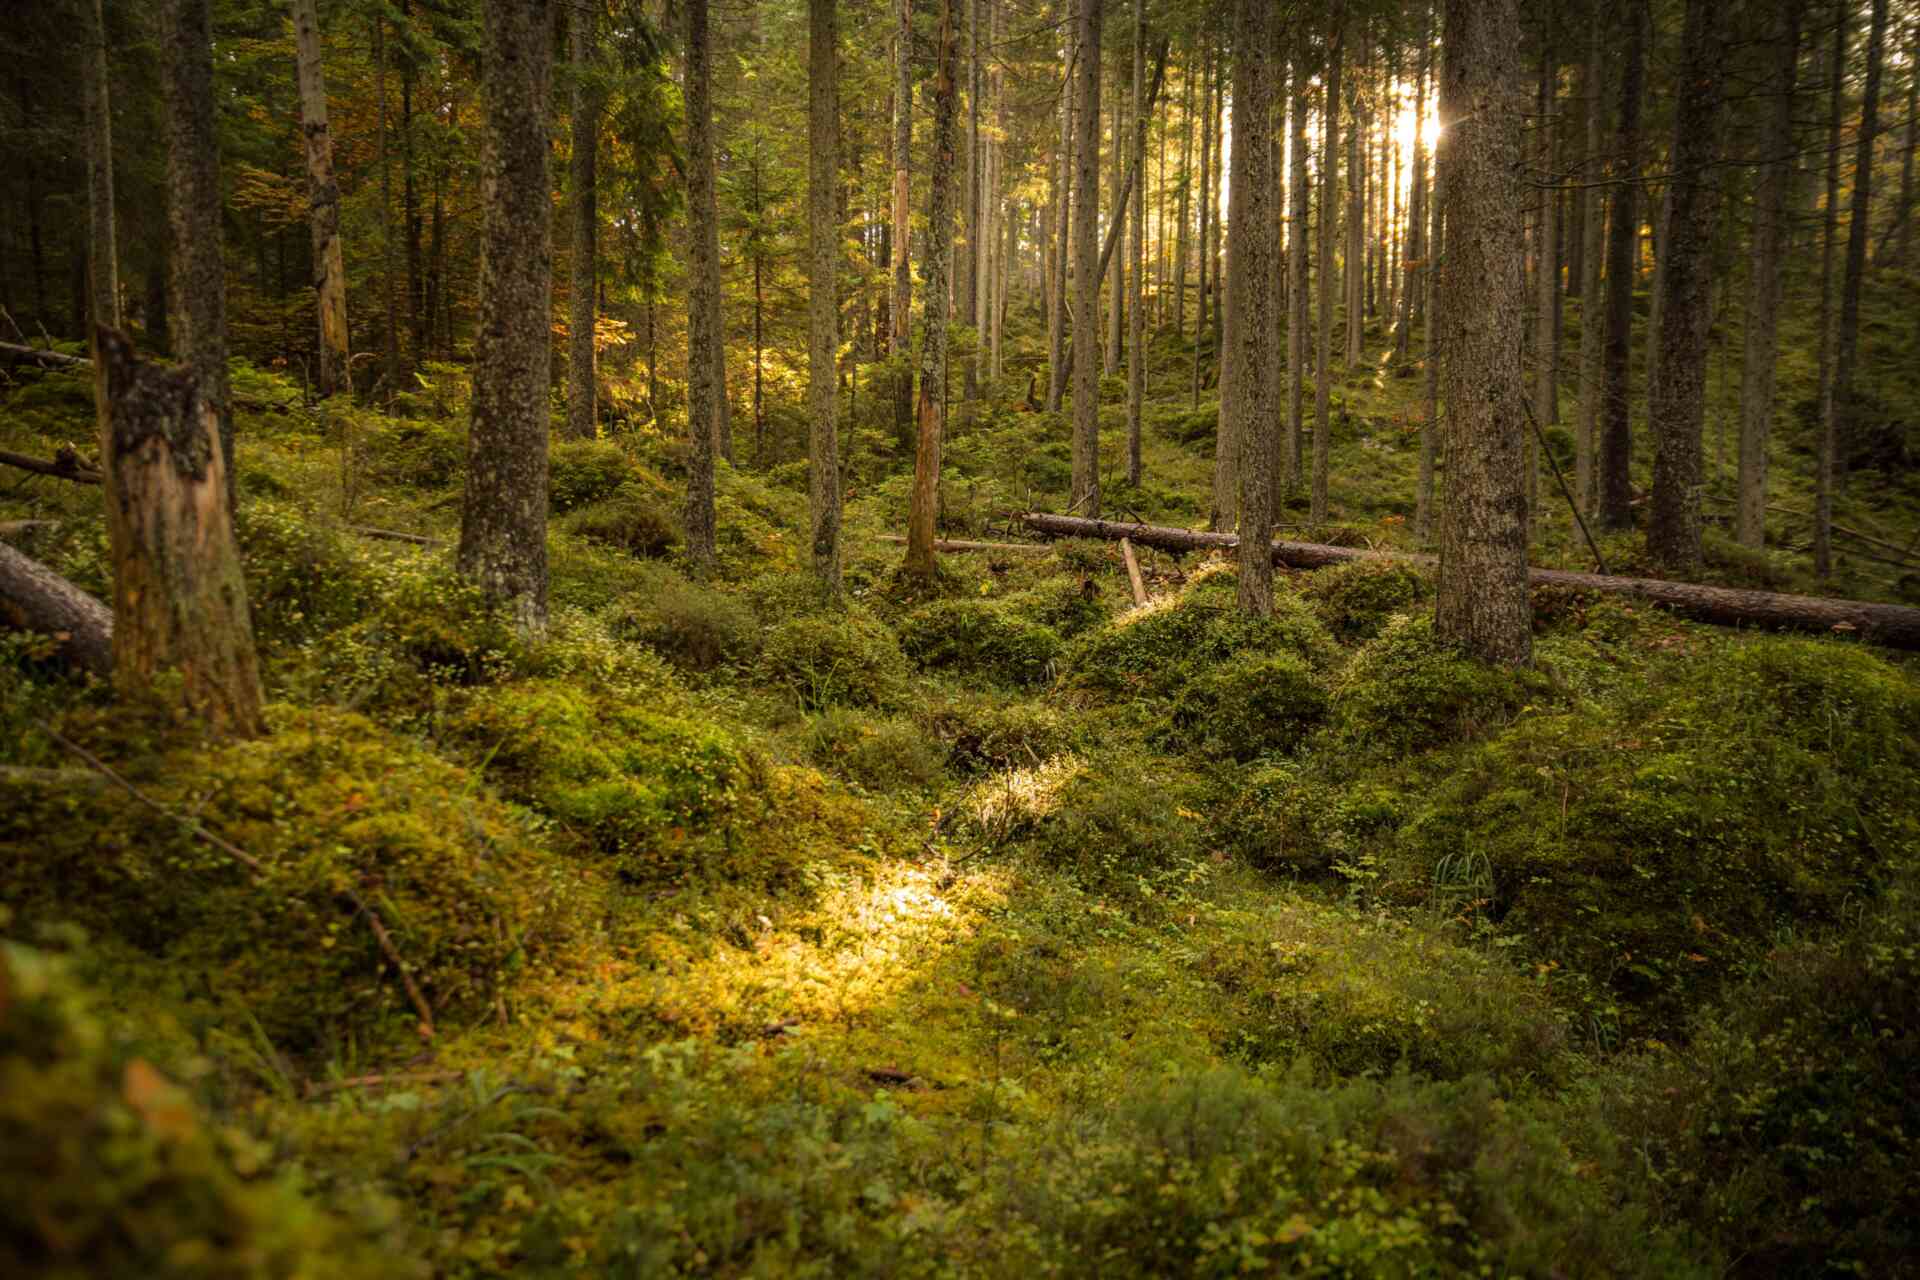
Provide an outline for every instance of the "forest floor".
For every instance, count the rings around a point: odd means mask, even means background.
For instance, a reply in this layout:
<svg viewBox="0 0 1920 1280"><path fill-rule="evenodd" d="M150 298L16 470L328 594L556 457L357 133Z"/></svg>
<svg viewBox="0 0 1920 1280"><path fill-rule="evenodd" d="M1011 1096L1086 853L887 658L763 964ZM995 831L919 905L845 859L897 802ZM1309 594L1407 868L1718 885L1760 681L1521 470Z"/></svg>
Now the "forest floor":
<svg viewBox="0 0 1920 1280"><path fill-rule="evenodd" d="M239 365L240 418L241 531L274 728L261 742L219 745L66 674L30 636L0 641L0 1272L10 1275L376 1276L1509 1274L1538 1276L1914 1273L1920 1102L1907 1077L1920 1037L1920 685L1911 660L1849 641L1736 634L1604 598L1536 597L1536 671L1489 673L1433 640L1424 574L1378 563L1282 577L1271 623L1238 616L1227 563L1149 554L1150 604L1136 609L1111 546L948 556L931 590L897 578L909 467L870 381L848 425L847 607L824 607L805 572L804 424L780 410L765 464L720 469L720 576L693 582L677 556L680 450L651 428L553 446L552 637L528 649L451 576L467 415L462 370L434 365L392 409L307 408L286 378ZM1370 362L1338 387L1330 521L1297 537L1409 548L1422 379ZM1064 505L1068 447L1057 415L959 409L945 455L948 536L1008 538L1007 510ZM1141 487L1107 481L1108 513L1198 526L1210 491L1214 393L1191 402L1187 344L1158 341ZM0 519L48 520L15 543L97 594L107 590L97 490L25 477L0 496ZM1920 375L1886 352L1920 309L1915 281L1893 281L1867 300L1873 447L1910 430ZM0 446L44 456L91 435L91 383L53 373L5 390ZM1920 471L1860 460L1837 518L1898 546L1920 533ZM1803 519L1781 514L1764 555L1709 537L1713 581L1810 591ZM377 907L434 1014L430 1037L364 921L337 893L349 882ZM1806 429L1779 432L1769 498L1785 512L1811 509ZM1845 551L1828 593L1912 602L1916 582ZM1543 492L1536 564L1589 565L1552 491ZM1017 401L1040 340L1017 324L994 405ZM1122 383L1110 378L1101 417L1108 474L1126 454ZM1781 395L1799 405L1813 376L1789 327ZM1731 428L1733 378L1714 371L1709 449ZM48 730L88 750L147 798L104 784ZM234 842L268 869L252 877L188 825ZM1616 573L1642 564L1636 534L1603 547ZM427 536L437 547L365 536L367 527Z"/></svg>

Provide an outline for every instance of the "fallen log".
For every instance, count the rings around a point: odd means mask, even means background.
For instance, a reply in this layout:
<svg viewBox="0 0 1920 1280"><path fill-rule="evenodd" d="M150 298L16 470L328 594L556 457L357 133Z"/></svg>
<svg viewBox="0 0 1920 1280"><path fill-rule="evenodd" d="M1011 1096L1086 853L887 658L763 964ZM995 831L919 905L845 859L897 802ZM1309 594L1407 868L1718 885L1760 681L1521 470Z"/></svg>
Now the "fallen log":
<svg viewBox="0 0 1920 1280"><path fill-rule="evenodd" d="M0 464L35 473L87 484L99 484L103 482L100 473L84 465L76 452L69 446L62 448L51 461L0 449Z"/></svg>
<svg viewBox="0 0 1920 1280"><path fill-rule="evenodd" d="M936 540L933 548L938 552L1008 551L1046 554L1052 550L1048 543L1011 543L959 540ZM909 540L903 535L881 534L880 540L903 545Z"/></svg>
<svg viewBox="0 0 1920 1280"><path fill-rule="evenodd" d="M394 541L426 547L437 547L445 545L442 541L428 536L359 525L345 525L346 530L371 539Z"/></svg>
<svg viewBox="0 0 1920 1280"><path fill-rule="evenodd" d="M16 628L49 634L59 642L64 656L74 664L102 676L111 675L113 624L111 613L104 604L33 559L0 542L0 620Z"/></svg>
<svg viewBox="0 0 1920 1280"><path fill-rule="evenodd" d="M1902 649L1920 649L1920 609L1878 603L1743 590L1663 580L1535 568L1528 570L1529 585L1629 596L1659 605L1688 618L1717 625L1766 627L1801 631L1853 633L1875 644ZM1173 551L1225 550L1239 546L1237 535L1031 512L1019 517L1029 528L1049 536L1094 538L1112 541L1125 537L1137 544ZM1435 567L1434 556L1361 550L1278 540L1272 544L1275 564L1309 570L1362 560L1386 560Z"/></svg>
<svg viewBox="0 0 1920 1280"><path fill-rule="evenodd" d="M5 342L0 342L0 356L12 362L22 362L47 367L64 367L83 366L92 363L86 357L72 356L52 350Z"/></svg>
<svg viewBox="0 0 1920 1280"><path fill-rule="evenodd" d="M1131 593L1136 607L1146 605L1148 598L1139 564L1129 540L1124 537L1119 540L1119 545L1128 575Z"/></svg>

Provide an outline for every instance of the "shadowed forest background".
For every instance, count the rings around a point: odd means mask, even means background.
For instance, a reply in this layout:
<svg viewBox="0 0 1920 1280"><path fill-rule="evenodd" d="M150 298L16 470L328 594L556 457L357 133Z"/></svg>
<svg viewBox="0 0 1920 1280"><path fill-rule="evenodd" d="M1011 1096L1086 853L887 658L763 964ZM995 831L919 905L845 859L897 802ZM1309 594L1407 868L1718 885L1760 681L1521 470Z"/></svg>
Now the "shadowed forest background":
<svg viewBox="0 0 1920 1280"><path fill-rule="evenodd" d="M1915 1275L1920 825L1920 259L1913 222L1920 13L1909 0L1443 0L667 0L32 0L0 24L0 1267L7 1276L1310 1275Z"/></svg>

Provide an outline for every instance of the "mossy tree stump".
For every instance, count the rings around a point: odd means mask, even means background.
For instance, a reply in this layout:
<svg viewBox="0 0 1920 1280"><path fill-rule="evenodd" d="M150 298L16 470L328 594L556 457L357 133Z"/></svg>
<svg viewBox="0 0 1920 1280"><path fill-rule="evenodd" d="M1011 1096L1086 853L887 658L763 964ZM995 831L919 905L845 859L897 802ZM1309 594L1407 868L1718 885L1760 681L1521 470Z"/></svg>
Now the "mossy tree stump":
<svg viewBox="0 0 1920 1280"><path fill-rule="evenodd" d="M261 684L240 557L233 529L224 459L218 444L218 418L191 369L164 367L139 360L126 336L103 326L96 335L109 403L102 448L113 573L113 679L123 697L149 697L167 674L177 674L183 704L219 736L254 736L263 731Z"/></svg>

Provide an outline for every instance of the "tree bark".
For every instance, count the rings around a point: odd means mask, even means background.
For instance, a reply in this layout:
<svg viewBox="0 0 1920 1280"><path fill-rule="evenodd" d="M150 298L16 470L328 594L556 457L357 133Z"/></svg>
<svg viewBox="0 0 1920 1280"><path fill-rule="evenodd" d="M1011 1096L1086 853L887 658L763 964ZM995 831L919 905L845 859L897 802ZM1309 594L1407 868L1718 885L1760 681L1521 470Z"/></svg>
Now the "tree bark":
<svg viewBox="0 0 1920 1280"><path fill-rule="evenodd" d="M912 47L911 0L895 0L893 157L892 218L892 297L889 309L892 327L890 350L901 370L896 381L894 407L896 433L904 445L912 441L911 309L912 276L910 262L910 184L912 132L912 104L911 53Z"/></svg>
<svg viewBox="0 0 1920 1280"><path fill-rule="evenodd" d="M1288 488L1296 493L1304 482L1304 402L1308 368L1306 350L1308 324L1309 250L1311 210L1307 162L1306 119L1310 93L1310 65L1304 39L1296 42L1292 68L1292 99L1289 124L1290 204L1291 215L1288 241L1289 309L1287 360L1289 459Z"/></svg>
<svg viewBox="0 0 1920 1280"><path fill-rule="evenodd" d="M1054 296L1049 335L1049 382L1046 403L1048 413L1060 412L1070 376L1067 361L1067 309L1073 230L1071 208L1074 201L1074 111L1077 93L1076 68L1080 54L1076 39L1077 25L1066 36L1060 111L1059 168L1060 195L1056 215L1054 277L1049 284ZM1075 0L1064 0L1070 14Z"/></svg>
<svg viewBox="0 0 1920 1280"><path fill-rule="evenodd" d="M840 526L841 510L838 451L835 358L838 346L838 278L840 226L836 211L839 128L836 77L838 26L836 0L809 0L809 242L808 285L809 343L808 388L811 549L813 567L821 589L828 598L838 597L841 587Z"/></svg>
<svg viewBox="0 0 1920 1280"><path fill-rule="evenodd" d="M108 61L101 0L78 0L86 43L82 61L87 135L87 171L88 175L90 302L93 325L117 328L121 326L115 223L115 203Z"/></svg>
<svg viewBox="0 0 1920 1280"><path fill-rule="evenodd" d="M1581 339L1578 416L1575 431L1575 503L1583 515L1591 515L1595 510L1597 436L1603 390L1603 356L1607 314L1599 291L1606 219L1601 186L1601 141L1606 117L1603 36L1606 28L1605 9L1596 5L1590 19L1589 43L1581 81L1585 110L1585 168L1582 174L1583 188L1578 194L1581 210Z"/></svg>
<svg viewBox="0 0 1920 1280"><path fill-rule="evenodd" d="M1316 411L1310 508L1310 521L1322 524L1328 517L1328 478L1331 427L1330 408L1333 296L1333 243L1336 220L1334 215L1338 153L1338 125L1343 34L1337 27L1333 34L1324 79L1319 215L1316 274L1318 279Z"/></svg>
<svg viewBox="0 0 1920 1280"><path fill-rule="evenodd" d="M953 11L955 0L939 0L933 91L933 152L923 270L927 290L916 418L918 437L908 528L908 547L902 571L923 581L931 579L935 570L935 532L949 342L950 275L948 271L954 218L957 117L958 40Z"/></svg>
<svg viewBox="0 0 1920 1280"><path fill-rule="evenodd" d="M1176 339L1185 339L1186 297L1190 240L1193 122L1193 79L1191 66L1183 66L1180 153L1177 185L1173 280L1174 306L1174 327Z"/></svg>
<svg viewBox="0 0 1920 1280"><path fill-rule="evenodd" d="M164 673L178 675L181 702L217 736L251 737L263 732L262 693L241 561L233 532L222 457L216 442L217 419L193 368L166 368L138 360L129 341L115 329L96 332L110 408L105 458L107 524L113 565L113 670L115 687L124 697L151 697Z"/></svg>
<svg viewBox="0 0 1920 1280"><path fill-rule="evenodd" d="M229 506L235 498L230 380L226 359L226 310L223 218L213 100L210 0L165 0L163 50L168 147L168 199L173 312L169 327L176 352L198 377L202 396L215 414Z"/></svg>
<svg viewBox="0 0 1920 1280"><path fill-rule="evenodd" d="M1556 304L1560 282L1556 220L1557 205L1556 96L1558 65L1552 41L1553 5L1542 11L1542 39L1538 111L1540 182L1534 194L1537 200L1533 332L1534 385L1533 396L1535 421L1544 427L1557 421L1558 390ZM1539 511L1539 470L1544 460L1539 458L1534 435L1525 433L1525 489L1530 512Z"/></svg>
<svg viewBox="0 0 1920 1280"><path fill-rule="evenodd" d="M1226 301L1230 313L1225 331L1234 345L1233 395L1222 411L1223 420L1231 419L1224 440L1237 455L1229 474L1237 474L1239 527L1246 536L1238 573L1237 602L1242 611L1261 617L1272 613L1272 560L1259 549L1274 520L1276 407L1271 400L1279 351L1279 322L1273 262L1278 247L1274 232L1278 177L1273 168L1272 128L1278 76L1266 0L1235 0L1232 151L1229 199L1235 226L1227 244Z"/></svg>
<svg viewBox="0 0 1920 1280"><path fill-rule="evenodd" d="M1099 303L1098 229L1102 10L1103 0L1074 0L1078 53L1077 147L1074 201L1075 277L1073 360L1073 421L1071 451L1071 499L1076 509L1098 516L1100 508L1099 475L1099 393L1101 353Z"/></svg>
<svg viewBox="0 0 1920 1280"><path fill-rule="evenodd" d="M1750 591L1671 581L1533 568L1526 571L1527 586L1624 596L1652 603L1697 621L1726 626L1748 626L1854 636L1871 643L1906 650L1920 650L1920 609L1872 602ZM1029 512L1019 517L1026 526L1046 536L1116 540L1125 536L1135 545L1180 552L1238 549L1240 538L1231 534ZM1403 563L1433 568L1439 562L1432 556L1400 554L1277 540L1271 543L1274 563L1293 569L1311 570L1359 561Z"/></svg>
<svg viewBox="0 0 1920 1280"><path fill-rule="evenodd" d="M1831 574L1832 491L1837 447L1837 430L1833 374L1835 330L1832 296L1833 262L1837 243L1842 124L1849 13L1845 4L1837 7L1828 73L1829 82L1828 139L1818 316L1819 337L1818 368L1820 435L1817 451L1813 559L1816 574L1823 579Z"/></svg>
<svg viewBox="0 0 1920 1280"><path fill-rule="evenodd" d="M594 5L582 5L570 11L570 55L573 66L570 132L570 172L572 227L568 371L568 433L576 438L590 438L598 429L595 331L597 326L598 254L597 157L601 94L594 80Z"/></svg>
<svg viewBox="0 0 1920 1280"><path fill-rule="evenodd" d="M1771 93L1762 140L1751 245L1741 398L1736 539L1746 547L1763 547L1767 476L1767 449L1774 412L1778 314L1783 294L1784 236L1791 171L1788 155L1793 143L1795 94L1798 70L1800 21L1804 5L1798 0L1776 0L1770 20Z"/></svg>
<svg viewBox="0 0 1920 1280"><path fill-rule="evenodd" d="M1212 49L1208 40L1201 66L1200 101L1200 182L1198 194L1197 302L1191 384L1191 407L1198 410L1201 385L1202 344L1209 331L1208 293L1209 287L1209 229L1213 208L1210 166L1213 162L1212 145L1211 67Z"/></svg>
<svg viewBox="0 0 1920 1280"><path fill-rule="evenodd" d="M688 391L689 487L684 524L689 558L696 573L707 574L715 568L715 459L717 402L723 394L717 355L720 288L711 94L711 53L708 24L708 0L684 0L687 134L686 153L689 225Z"/></svg>
<svg viewBox="0 0 1920 1280"><path fill-rule="evenodd" d="M1649 411L1655 448L1648 548L1654 563L1681 577L1698 573L1702 551L1701 488L1703 481L1703 432L1709 331L1711 323L1710 284L1713 230L1718 212L1716 178L1711 169L1718 155L1719 89L1724 47L1718 31L1719 14L1712 0L1687 0L1683 38L1683 57L1676 110L1668 237L1666 243L1660 369Z"/></svg>
<svg viewBox="0 0 1920 1280"><path fill-rule="evenodd" d="M1646 0L1632 0L1625 18L1628 28L1620 88L1616 166L1606 262L1606 336L1602 362L1603 386L1603 416L1598 460L1601 522L1609 528L1625 528L1632 525L1630 391L1630 366L1636 247L1639 233L1637 197L1640 174L1640 118L1649 16Z"/></svg>
<svg viewBox="0 0 1920 1280"><path fill-rule="evenodd" d="M1872 0L1865 79L1854 165L1846 261L1835 354L1828 459L1822 470L1830 475L1826 497L1820 511L1821 537L1830 544L1832 513L1831 493L1834 481L1844 476L1846 460L1845 444L1853 432L1855 414L1853 385L1859 346L1861 287L1866 267L1867 243L1870 227L1874 148L1879 130L1878 112L1889 5L1887 0Z"/></svg>
<svg viewBox="0 0 1920 1280"><path fill-rule="evenodd" d="M313 277L317 311L316 393L323 398L350 386L349 342L346 307L346 284L340 230L340 188L335 180L316 0L293 0L301 119L308 176Z"/></svg>
<svg viewBox="0 0 1920 1280"><path fill-rule="evenodd" d="M113 616L108 607L32 558L0 542L0 621L14 628L42 633L54 637L65 660L98 676L110 676L113 669Z"/></svg>
<svg viewBox="0 0 1920 1280"><path fill-rule="evenodd" d="M466 483L457 570L510 612L522 636L544 635L547 619L547 552L551 281L551 202L548 168L548 105L552 55L551 0L486 0L485 17L483 184L485 206Z"/></svg>
<svg viewBox="0 0 1920 1280"><path fill-rule="evenodd" d="M1423 238L1428 160L1425 130L1426 103L1431 43L1427 15L1423 12L1419 43L1420 56L1416 76L1415 105L1415 131L1410 168L1407 223L1404 254L1406 280L1395 338L1394 361L1402 364L1409 359L1413 325L1423 316L1421 280L1427 267Z"/></svg>
<svg viewBox="0 0 1920 1280"><path fill-rule="evenodd" d="M1129 324L1127 347L1128 383L1128 485L1137 488L1141 482L1142 414L1145 390L1144 324L1145 219L1144 170L1148 125L1142 99L1145 74L1146 0L1135 0L1132 76L1132 168L1138 179L1130 185L1131 214Z"/></svg>
<svg viewBox="0 0 1920 1280"><path fill-rule="evenodd" d="M1367 69L1368 41L1363 37L1360 57L1346 81L1348 126L1344 140L1347 154L1345 167L1346 207L1344 222L1345 244L1342 263L1344 298L1344 360L1349 369L1358 367L1362 359L1365 318L1364 289L1366 212L1365 203L1366 176L1363 143L1368 128L1359 88Z"/></svg>
<svg viewBox="0 0 1920 1280"><path fill-rule="evenodd" d="M1522 471L1526 389L1521 354L1526 306L1521 230L1520 145L1525 105L1519 94L1519 19L1516 0L1445 0L1441 95L1446 118L1454 122L1440 142L1446 154L1447 251L1440 265L1439 300L1446 360L1441 369L1441 395L1445 405L1448 472L1447 500L1440 512L1436 633L1484 661L1524 665L1531 657L1530 611L1527 594L1527 505Z"/></svg>

